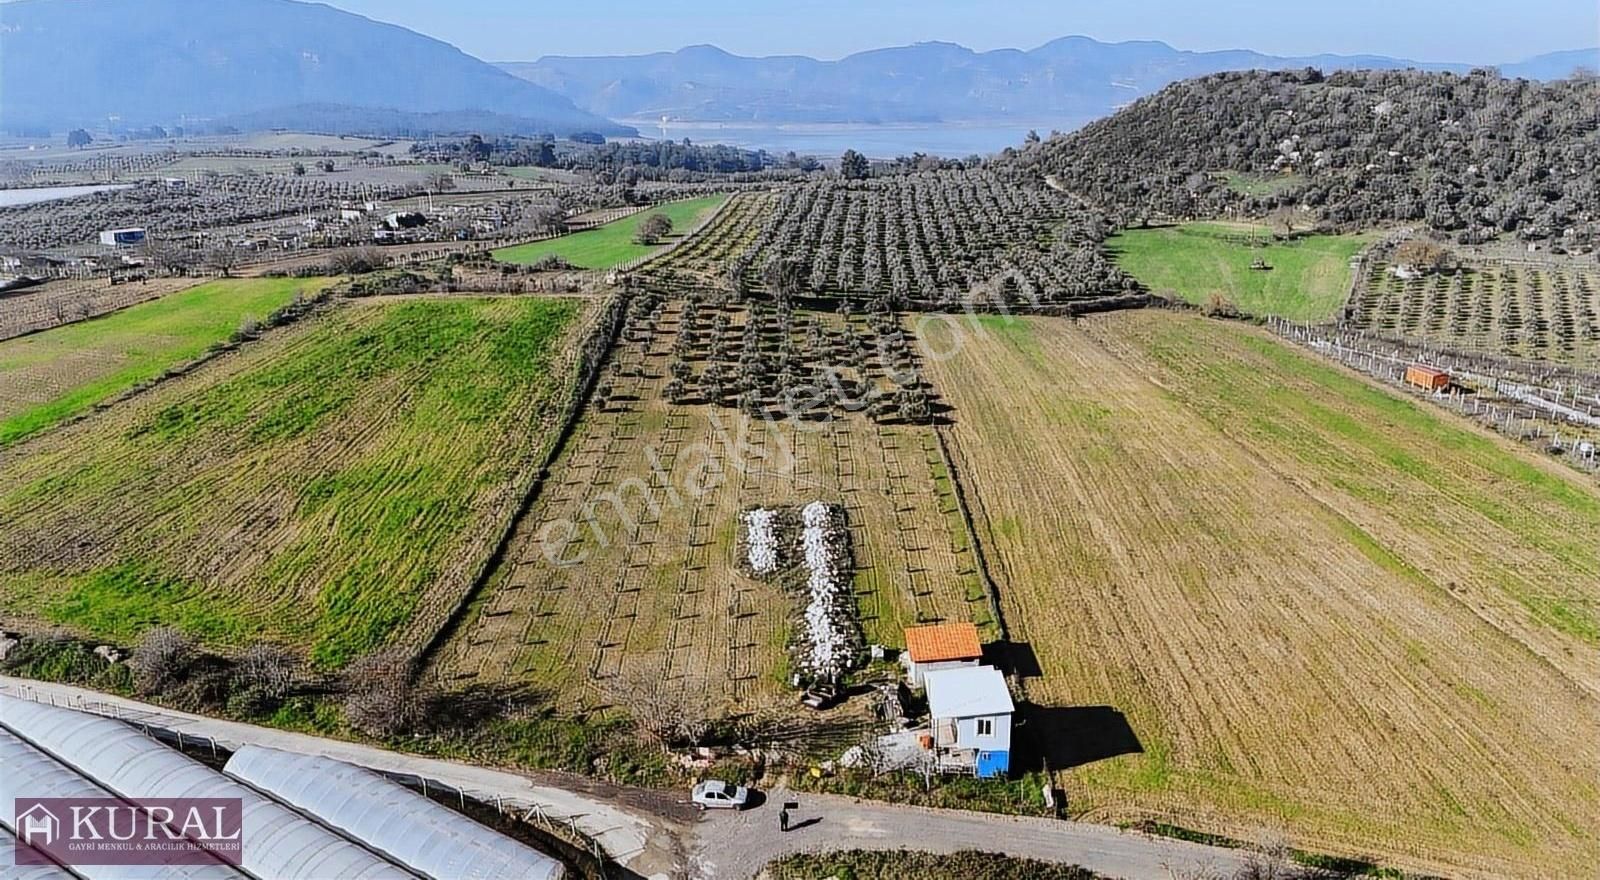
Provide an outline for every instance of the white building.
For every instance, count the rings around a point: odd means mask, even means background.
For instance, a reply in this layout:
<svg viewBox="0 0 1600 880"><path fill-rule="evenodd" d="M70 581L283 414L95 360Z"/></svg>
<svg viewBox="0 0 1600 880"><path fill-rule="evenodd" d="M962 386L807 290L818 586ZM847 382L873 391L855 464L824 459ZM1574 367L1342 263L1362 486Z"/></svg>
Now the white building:
<svg viewBox="0 0 1600 880"><path fill-rule="evenodd" d="M136 246L144 243L147 231L143 228L134 227L129 228L106 230L99 234L100 243L105 246L120 247Z"/></svg>
<svg viewBox="0 0 1600 880"><path fill-rule="evenodd" d="M1011 750L1011 721L1015 710L1005 678L997 669L985 665L927 671L923 675L932 722L932 745L941 770L973 773L980 777L1005 776L1009 771L1009 754Z"/></svg>
<svg viewBox="0 0 1600 880"><path fill-rule="evenodd" d="M969 622L959 622L907 628L904 633L906 649L900 658L907 671L907 677L913 689L923 687L925 673L937 670L978 666L982 655L982 645L975 625Z"/></svg>

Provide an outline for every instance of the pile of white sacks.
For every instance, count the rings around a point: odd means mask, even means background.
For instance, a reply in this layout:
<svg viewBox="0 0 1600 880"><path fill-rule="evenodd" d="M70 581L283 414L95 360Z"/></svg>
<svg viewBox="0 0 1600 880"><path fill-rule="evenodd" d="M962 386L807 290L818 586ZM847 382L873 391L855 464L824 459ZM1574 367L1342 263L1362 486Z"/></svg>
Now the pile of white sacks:
<svg viewBox="0 0 1600 880"><path fill-rule="evenodd" d="M806 575L802 606L791 646L795 671L802 680L834 681L855 666L862 652L862 638L851 588L852 574L848 532L842 508L816 500L800 509L800 555ZM745 561L750 572L759 577L770 577L793 564L793 512L755 507L741 515L745 531Z"/></svg>
<svg viewBox="0 0 1600 880"><path fill-rule="evenodd" d="M758 576L766 576L775 572L779 566L779 549L777 531L777 512L769 509L756 508L746 512L743 517L746 530L747 562L751 570Z"/></svg>
<svg viewBox="0 0 1600 880"><path fill-rule="evenodd" d="M802 674L817 680L834 680L849 670L859 656L860 640L852 595L848 534L840 508L817 501L806 505L802 512L802 546L807 572L808 601L804 613L804 630L797 652L797 666Z"/></svg>

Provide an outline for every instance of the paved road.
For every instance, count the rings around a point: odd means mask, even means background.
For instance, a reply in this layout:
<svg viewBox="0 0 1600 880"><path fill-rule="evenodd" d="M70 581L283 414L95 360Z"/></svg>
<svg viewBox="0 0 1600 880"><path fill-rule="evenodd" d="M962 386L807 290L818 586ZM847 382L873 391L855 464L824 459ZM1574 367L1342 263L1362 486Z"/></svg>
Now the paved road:
<svg viewBox="0 0 1600 880"><path fill-rule="evenodd" d="M690 862L691 874L697 880L747 879L772 860L792 853L844 849L910 849L939 852L974 849L1082 866L1114 878L1165 880L1204 870L1207 876L1233 877L1245 864L1239 852L1151 836L1103 825L959 811L929 809L845 798L774 790L760 807L740 813L714 811L696 828ZM779 833L777 812L784 801L798 801L801 809L791 812L791 832ZM792 827L816 819L815 824Z"/></svg>
<svg viewBox="0 0 1600 880"><path fill-rule="evenodd" d="M189 736L213 739L220 747L232 750L247 743L334 758L385 772L412 775L445 784L479 800L527 809L537 807L553 818L570 822L598 843L622 866L643 876L665 878L680 875L684 861L679 839L686 826L671 816L673 808L653 793L620 789L561 774L518 773L393 752L369 746L198 716L80 688L0 676L0 693L110 715Z"/></svg>
<svg viewBox="0 0 1600 880"><path fill-rule="evenodd" d="M568 819L603 846L619 864L643 877L664 878L688 875L699 880L746 880L774 858L801 851L908 848L936 852L977 849L1083 866L1112 877L1167 880L1182 872L1205 868L1227 878L1244 865L1238 852L1123 831L1110 826L895 805L841 797L771 791L762 805L742 813L712 812L695 822L682 803L657 793L609 786L566 774L513 772L393 752L370 746L203 717L75 687L0 676L0 693L93 711L183 734L209 738L229 749L248 743L329 757L391 773L412 775L443 783L482 800L544 810L547 815ZM782 835L777 828L777 808L785 801L799 801L794 823L819 820Z"/></svg>

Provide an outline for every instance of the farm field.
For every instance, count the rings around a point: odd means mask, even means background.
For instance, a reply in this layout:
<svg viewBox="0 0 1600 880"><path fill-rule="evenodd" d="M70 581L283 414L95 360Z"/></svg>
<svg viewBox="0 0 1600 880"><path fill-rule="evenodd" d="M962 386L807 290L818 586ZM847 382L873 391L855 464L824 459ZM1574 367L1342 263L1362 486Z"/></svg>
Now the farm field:
<svg viewBox="0 0 1600 880"><path fill-rule="evenodd" d="M1270 234L1258 228L1263 247L1250 247L1250 226L1220 223L1193 223L1180 226L1125 230L1106 242L1121 267L1154 292L1173 291L1184 301L1205 306L1216 295L1248 314L1259 316L1273 315L1294 320L1318 321L1336 316L1349 291L1351 258L1373 237L1369 235L1310 236L1287 243L1271 242ZM1257 257L1273 267L1266 271L1249 268Z"/></svg>
<svg viewBox="0 0 1600 880"><path fill-rule="evenodd" d="M128 645L151 625L174 625L223 650L262 636L305 650L326 669L390 641L418 647L441 626L511 520L571 391L572 340L585 309L577 299L451 297L353 300L279 330L119 406L13 447L0 470L0 616L17 623L50 624Z"/></svg>
<svg viewBox="0 0 1600 880"><path fill-rule="evenodd" d="M0 448L85 411L204 353L210 346L227 340L245 321L260 321L273 311L291 303L298 294L313 295L332 279L234 279L209 282L98 318L71 324L0 343Z"/></svg>
<svg viewBox="0 0 1600 880"><path fill-rule="evenodd" d="M959 351L929 368L955 415L947 432L1000 593L1011 640L1030 646L1042 674L1024 679L1027 734L1057 767L1072 813L1105 821L1153 819L1248 840L1281 827L1302 847L1457 876L1579 876L1600 859L1600 841L1587 818L1600 812L1600 744L1588 733L1600 725L1600 676L1594 666L1600 585L1600 492L1507 442L1294 351L1253 328L1149 309L1081 320L987 319L978 334L962 319L936 319L923 330L935 349Z"/></svg>
<svg viewBox="0 0 1600 880"><path fill-rule="evenodd" d="M905 625L949 619L973 620L992 636L993 624L931 427L873 420L864 413L840 413L825 421L756 418L699 397L673 403L667 392L675 338L685 321L685 300L662 300L659 317L647 325L634 316L603 381L612 389L605 407L590 407L528 515L519 523L506 560L474 612L437 655L435 669L451 686L492 685L532 688L571 712L605 708L642 685L706 700L710 711L794 707L785 648L796 603L781 583L757 579L740 568L741 515L746 509L824 501L843 505L852 539L856 597L867 641L900 646ZM739 340L751 314L745 306L701 307L689 321L702 339ZM815 327L839 328L838 316L795 312L794 334L801 340ZM802 348L807 365L819 361L810 348Z"/></svg>
<svg viewBox="0 0 1600 880"><path fill-rule="evenodd" d="M778 195L768 192L743 192L730 195L730 202L702 232L650 265L649 270L659 282L670 285L691 279L703 286L715 286L724 281L727 265L755 240L757 234L777 205ZM673 276L689 276L687 280Z"/></svg>
<svg viewBox="0 0 1600 880"><path fill-rule="evenodd" d="M1574 268L1543 267L1503 263L1469 264L1457 273L1436 273L1406 281L1392 274L1388 261L1373 260L1355 298L1350 326L1387 335L1426 341L1461 351L1556 363L1589 370L1600 370L1600 272Z"/></svg>
<svg viewBox="0 0 1600 880"><path fill-rule="evenodd" d="M184 278L160 278L138 283L109 284L109 278L55 280L0 297L0 341L110 312L201 283L202 279Z"/></svg>
<svg viewBox="0 0 1600 880"><path fill-rule="evenodd" d="M654 213L664 214L672 221L675 232L667 241L682 236L704 214L723 202L728 196L719 195L669 203L650 211L641 212L594 229L495 251L495 258L505 263L532 264L547 256L559 256L575 266L588 269L605 269L646 256L661 246L638 245L633 238L644 219Z"/></svg>

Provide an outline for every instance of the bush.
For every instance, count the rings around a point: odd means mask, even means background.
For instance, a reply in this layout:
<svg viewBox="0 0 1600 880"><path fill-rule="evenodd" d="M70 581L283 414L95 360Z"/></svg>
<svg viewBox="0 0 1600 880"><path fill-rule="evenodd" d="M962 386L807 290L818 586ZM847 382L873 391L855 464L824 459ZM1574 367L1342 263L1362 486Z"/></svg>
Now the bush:
<svg viewBox="0 0 1600 880"><path fill-rule="evenodd" d="M386 738L420 729L435 695L432 687L425 683L413 681L411 660L401 648L388 648L371 653L351 664L345 673L346 693L344 704L345 718L352 728L375 737Z"/></svg>
<svg viewBox="0 0 1600 880"><path fill-rule="evenodd" d="M143 695L162 694L186 677L197 655L196 647L191 639L173 627L157 627L145 633L129 662L136 691Z"/></svg>
<svg viewBox="0 0 1600 880"><path fill-rule="evenodd" d="M1063 865L966 849L946 855L906 850L886 851L845 850L823 854L806 853L786 857L767 866L764 875L777 880L895 880L914 876L922 880L1096 880L1097 875L1087 869L1073 865Z"/></svg>

